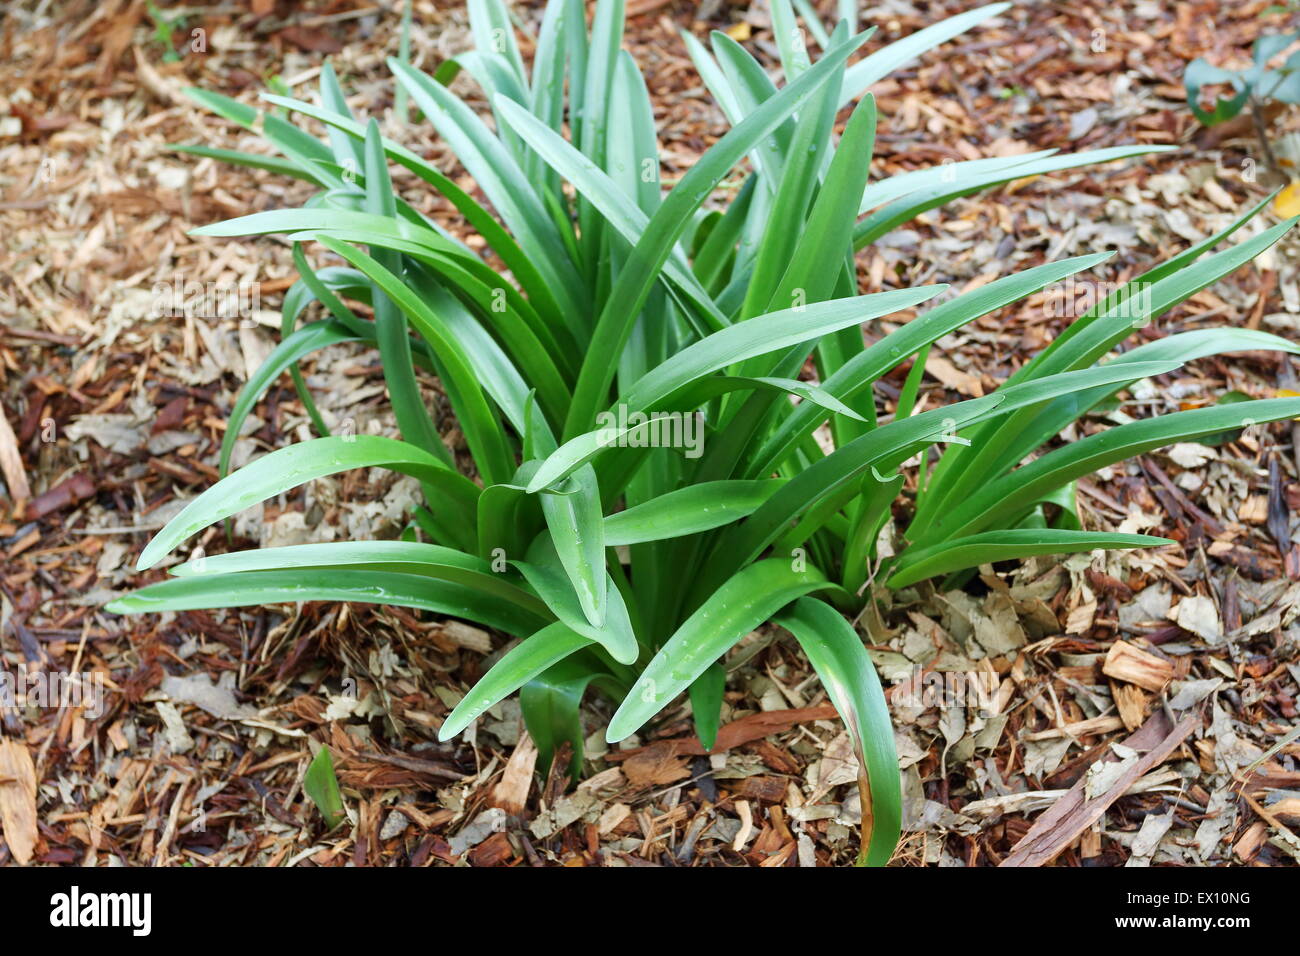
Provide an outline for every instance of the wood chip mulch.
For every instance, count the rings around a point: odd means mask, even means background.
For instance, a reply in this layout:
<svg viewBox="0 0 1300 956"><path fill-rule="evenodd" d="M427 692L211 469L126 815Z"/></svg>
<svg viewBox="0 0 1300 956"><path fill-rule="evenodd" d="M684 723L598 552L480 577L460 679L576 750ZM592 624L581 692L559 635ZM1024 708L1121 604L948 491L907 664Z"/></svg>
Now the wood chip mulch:
<svg viewBox="0 0 1300 956"><path fill-rule="evenodd" d="M101 610L108 597L162 576L130 570L149 535L217 476L217 453L235 393L277 340L280 298L296 276L284 241L190 239L193 226L304 200L305 185L169 152L169 142L263 150L257 139L187 103L180 90L193 84L252 102L268 80L311 98L323 58L330 55L358 110L474 188L427 126L395 120L384 57L396 51L397 4L250 2L187 8L167 40L142 0L8 4L0 39L0 668L7 675L83 675L0 703L0 863L175 865L539 865L806 866L851 863L861 816L852 748L820 685L786 634L764 628L732 652L720 750L702 753L683 703L619 750L600 742L608 705L592 700L588 776L574 788L558 770L542 781L515 702L499 705L459 741L435 742L441 719L502 650L501 636L395 608L315 605L119 618ZM906 831L894 865L1295 865L1300 859L1300 745L1294 733L1300 668L1300 556L1293 539L1300 488L1294 429L1254 426L1216 446L1181 444L1079 482L1085 527L1164 534L1179 544L1159 550L986 568L968 589L880 607L860 623L889 688L904 779ZM873 176L1031 149L1080 150L1127 143L1174 144L1171 153L1014 183L922 216L862 255L863 292L944 280L963 290L1050 259L1114 248L1097 279L1126 280L1230 222L1271 187L1266 174L1250 177L1253 130L1199 130L1183 102L1181 71L1197 55L1228 66L1243 62L1257 30L1283 24L1264 2L1023 4L875 86L882 119ZM776 55L765 3L635 0L627 43L647 74L660 126L666 179L676 178L725 130L676 32L724 29L771 64ZM414 491L407 480L357 472L319 481L240 516L231 542L215 527L197 542L206 550L395 535ZM971 324L934 354L923 400L931 406L990 390L1062 327L1039 296ZM1293 239L1139 331L1147 339L1181 329L1239 324L1294 337L1300 327L1300 285ZM1209 403L1230 389L1263 398L1295 385L1289 365L1271 352L1199 360L1080 425L1066 439L1120 421ZM377 433L394 431L375 355L337 346L304 367L326 417ZM271 389L240 437L236 462L312 434L287 378ZM159 296L187 282L257 290L256 303L239 321L156 314ZM460 4L416 2L414 60L426 70L469 44ZM319 746L331 748L349 819L330 831L303 790L304 771ZM869 6L881 37L901 37L967 5L892 1ZM457 230L445 204L398 169L396 183L412 204ZM535 31L540 4L513 4ZM881 384L889 402L907 369Z"/></svg>

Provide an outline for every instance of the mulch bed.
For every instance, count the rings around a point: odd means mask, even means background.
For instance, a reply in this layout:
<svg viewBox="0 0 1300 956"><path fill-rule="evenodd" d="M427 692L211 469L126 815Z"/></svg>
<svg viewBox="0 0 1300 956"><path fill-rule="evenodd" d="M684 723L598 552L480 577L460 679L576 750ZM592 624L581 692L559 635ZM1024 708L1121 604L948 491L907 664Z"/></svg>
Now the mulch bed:
<svg viewBox="0 0 1300 956"><path fill-rule="evenodd" d="M572 788L558 767L543 781L514 701L497 706L458 741L436 742L441 719L502 650L501 636L396 608L317 604L120 618L101 610L108 597L162 576L131 571L148 536L217 476L216 458L234 395L275 342L280 298L296 277L285 242L189 238L193 226L304 200L306 185L169 152L169 142L260 150L255 138L189 104L180 91L193 84L252 102L267 79L308 96L328 54L361 112L474 189L427 126L394 118L384 57L396 51L396 14L347 0L303 6L263 1L188 10L167 48L142 1L9 5L0 39L0 473L0 649L6 674L82 674L98 700L68 682L47 698L0 704L0 863L179 865L838 865L853 861L861 817L856 764L841 724L795 644L775 628L752 633L732 653L720 748L704 754L683 703L613 752L601 740L608 704L591 700L588 777ZM1177 546L987 569L964 591L885 603L860 623L890 690L904 779L906 831L895 865L1295 865L1300 855L1300 745L1293 736L1300 671L1300 554L1291 541L1300 494L1293 427L1252 427L1216 446L1178 445L1079 482L1084 526L1167 535ZM1115 248L1095 278L1121 282L1229 223L1270 189L1249 128L1199 130L1182 100L1181 71L1197 55L1228 66L1245 59L1267 2L1031 4L973 30L874 87L882 116L873 176L1031 149L1081 150L1128 143L1174 145L1168 153L1011 184L928 213L861 255L863 292L940 281L963 290L1050 259ZM677 35L722 28L770 63L776 62L766 4L634 0L626 43L646 72L660 126L665 179L673 181L725 130ZM414 490L405 478L353 472L316 482L239 516L230 541L215 527L196 542L208 551L397 534ZM1064 326L1041 295L978 321L940 343L922 398L930 406L989 391ZM1187 328L1240 324L1294 337L1300 322L1297 240L1293 238L1138 332L1146 340ZM1265 398L1295 384L1288 361L1270 352L1196 361L1075 428L1078 435L1121 421L1210 403L1230 389ZM374 433L394 432L376 355L341 345L304 367L325 416ZM309 421L287 378L273 387L243 430L235 461L311 436ZM470 42L459 4L416 2L414 61L426 70ZM256 289L255 306L238 320L157 314L160 298L189 281L208 289ZM319 746L330 747L350 819L329 832L302 787L304 771ZM899 37L964 8L964 3L872 4L880 36ZM397 169L394 182L412 205L463 232L444 202ZM540 3L513 4L535 30Z"/></svg>

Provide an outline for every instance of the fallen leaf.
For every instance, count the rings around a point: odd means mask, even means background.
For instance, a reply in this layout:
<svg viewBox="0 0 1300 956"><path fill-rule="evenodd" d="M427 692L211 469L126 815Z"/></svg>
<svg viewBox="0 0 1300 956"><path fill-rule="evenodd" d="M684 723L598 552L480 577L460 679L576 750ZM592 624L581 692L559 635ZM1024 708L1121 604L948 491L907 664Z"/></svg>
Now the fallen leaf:
<svg viewBox="0 0 1300 956"><path fill-rule="evenodd" d="M1300 215L1300 181L1293 181L1278 194L1273 203L1275 213L1281 218L1289 218Z"/></svg>
<svg viewBox="0 0 1300 956"><path fill-rule="evenodd" d="M957 369L950 361L931 355L926 362L926 372L948 387L962 394L973 397L979 397L984 394L981 380L976 376Z"/></svg>
<svg viewBox="0 0 1300 956"><path fill-rule="evenodd" d="M1217 610L1212 600L1207 596L1195 595L1183 599L1170 611L1170 618L1182 628L1200 637L1211 645L1221 643L1224 637L1223 627Z"/></svg>
<svg viewBox="0 0 1300 956"><path fill-rule="evenodd" d="M215 685L205 672L181 677L169 675L163 678L159 689L175 702L193 704L217 718L232 720L251 718L257 715L257 708L238 703L234 696L235 676L232 671L224 671Z"/></svg>

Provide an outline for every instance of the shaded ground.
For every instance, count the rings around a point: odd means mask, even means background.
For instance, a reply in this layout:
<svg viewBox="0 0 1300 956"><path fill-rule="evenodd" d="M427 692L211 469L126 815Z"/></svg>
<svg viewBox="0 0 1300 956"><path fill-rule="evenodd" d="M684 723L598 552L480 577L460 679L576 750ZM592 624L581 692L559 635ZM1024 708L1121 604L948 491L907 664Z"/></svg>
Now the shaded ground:
<svg viewBox="0 0 1300 956"><path fill-rule="evenodd" d="M285 242L189 239L192 226L303 200L307 186L168 152L174 141L261 150L255 138L192 107L178 92L192 83L252 102L267 80L310 96L324 55L329 53L358 111L383 116L389 132L474 188L426 126L396 124L383 56L396 51L395 15L342 2L296 12L259 2L190 11L172 39L178 50L200 29L205 49L170 61L142 2L11 6L0 39L0 368L0 455L8 488L0 523L0 644L6 672L87 673L106 688L103 711L44 699L4 709L0 758L1 862L174 864L817 865L851 861L860 814L848 738L794 644L776 630L754 633L731 656L722 753L700 755L684 704L615 754L592 734L590 776L575 790L531 780L534 755L512 702L499 706L462 740L439 745L435 730L461 693L503 650L500 637L393 608L319 605L122 619L99 610L109 595L158 577L129 570L148 536L213 479L225 419L238 388L276 341L281 294L296 277ZM1290 427L1253 428L1219 446L1181 445L1079 483L1085 527L1162 533L1180 543L1157 551L988 570L966 593L926 594L862 622L891 691L909 817L897 864L990 865L1003 861L1041 812L1080 780L1106 810L1069 831L1061 864L1294 864L1300 857L1300 745L1294 743L1245 772L1294 727L1300 667L1300 565L1289 543L1300 493ZM964 289L1045 260L1107 248L1118 251L1096 278L1123 281L1224 226L1268 191L1250 176L1252 135L1199 135L1182 101L1181 70L1195 56L1240 60L1259 27L1263 0L1224 10L1218 3L1035 3L984 25L875 87L882 118L873 175L1028 149L1173 144L1166 154L1011 185L927 214L861 257L864 292L942 280ZM765 4L693 4L639 0L627 36L655 97L666 179L676 178L724 129L676 34L717 27L774 61ZM321 480L239 518L235 547L396 534L414 488L377 471ZM925 400L930 406L991 389L1062 326L1042 296L972 323L931 358ZM1294 239L1140 331L1145 339L1194 327L1241 324L1295 336L1300 313ZM1142 388L1082 429L1211 402L1230 389L1270 397L1291 380L1275 354L1205 360ZM330 422L393 433L376 356L340 346L307 366L308 380ZM190 281L257 288L254 322L152 316L160 288ZM311 434L287 378L268 393L238 445L237 461ZM305 768L320 743L330 745L352 819L329 833L301 788ZM415 62L426 70L469 43L460 11L416 3ZM963 5L883 3L868 18L886 39L906 35ZM934 692L936 676L984 674L986 695L964 707ZM406 200L454 229L446 204L395 169ZM210 553L228 547L215 528L201 542ZM1110 749L1147 722L1133 750ZM535 28L539 4L515 4ZM610 710L592 700L592 731Z"/></svg>

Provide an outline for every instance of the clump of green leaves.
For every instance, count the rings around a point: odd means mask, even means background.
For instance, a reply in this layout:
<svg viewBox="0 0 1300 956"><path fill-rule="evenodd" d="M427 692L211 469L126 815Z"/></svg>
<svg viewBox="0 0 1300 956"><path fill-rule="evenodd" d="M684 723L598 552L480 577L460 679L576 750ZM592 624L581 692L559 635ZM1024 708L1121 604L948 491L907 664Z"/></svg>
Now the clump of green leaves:
<svg viewBox="0 0 1300 956"><path fill-rule="evenodd" d="M1214 66L1203 58L1197 58L1188 65L1184 77L1189 106L1199 121L1208 127L1236 117L1248 105L1255 111L1263 103L1271 100L1290 105L1300 103L1300 51L1292 53L1280 64L1271 67L1269 62L1300 40L1300 33L1262 34L1252 46L1252 64L1244 69L1232 70ZM1223 85L1230 90L1229 96L1215 95L1210 109L1205 108L1202 101L1203 88Z"/></svg>
<svg viewBox="0 0 1300 956"><path fill-rule="evenodd" d="M469 0L476 48L427 75L395 59L388 64L413 104L454 151L486 201L352 113L332 69L323 70L318 104L266 94L286 115L324 123L324 141L278 115L197 90L194 99L268 139L279 158L186 146L188 152L298 176L321 190L304 208L267 211L196 230L201 236L288 235L301 279L285 296L282 341L234 403L221 456L223 474L245 415L286 370L322 436L257 458L193 499L146 547L137 566L150 569L211 523L310 480L354 468L385 468L418 478L425 496L402 540L316 544L215 555L172 566L173 578L114 601L114 611L145 612L321 600L396 604L464 618L520 639L462 698L440 729L448 739L515 690L545 765L562 741L583 752L579 704L590 689L614 702L608 740L632 736L686 691L704 744L717 736L728 649L769 621L794 635L846 723L865 772L862 862L887 862L901 830L900 782L887 706L863 641L850 622L877 588L914 589L988 563L1038 555L1169 544L1161 538L1082 531L1073 510L1075 479L1165 444L1300 415L1300 399L1277 399L1206 408L1123 424L1051 449L1060 431L1131 384L1207 354L1236 349L1296 349L1274 335L1235 329L1183 332L1113 355L1132 333L1278 241L1289 221L1215 252L1253 213L1098 302L991 395L917 412L924 363L934 343L966 324L1102 263L1104 252L1044 264L953 296L937 285L859 295L855 254L921 213L1001 182L1149 152L1128 147L1064 156L1048 151L962 162L872 181L869 169L878 115L868 88L890 71L1008 7L1001 3L964 13L851 62L870 38L844 19L832 32L808 21L824 52L812 61L788 0L771 3L784 80L779 84L728 36L683 41L732 127L668 192L661 188L653 111L642 76L621 43L623 2L599 0L589 28L581 0L551 0L527 69L502 0ZM295 363L319 348L345 341L377 347L402 438L328 434ZM492 250L491 261L403 202L390 185L389 163L404 167L450 202ZM421 372L438 376L469 454L454 456L420 392ZM490 122L448 88L459 70L471 74L491 106ZM892 410L873 385L910 361L912 369ZM938 304L868 342L874 321L933 300ZM904 533L887 554L877 546L910 474L900 510ZM304 250L312 242L345 263L315 269ZM312 301L330 317L299 326Z"/></svg>
<svg viewBox="0 0 1300 956"><path fill-rule="evenodd" d="M1300 102L1300 49L1291 50L1300 40L1300 32L1261 35L1252 46L1252 65L1237 71L1214 66L1202 57L1192 61L1185 71L1184 80L1189 106L1198 120L1207 127L1229 121L1247 109L1266 164L1274 174L1288 178L1291 182L1276 199L1274 209L1279 215L1292 216L1300 209L1300 142L1294 134L1273 141L1270 134L1270 117ZM1206 88L1215 88L1211 106L1207 109ZM1253 169L1246 178L1254 181ZM1217 89L1226 89L1226 97Z"/></svg>

